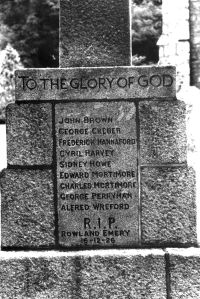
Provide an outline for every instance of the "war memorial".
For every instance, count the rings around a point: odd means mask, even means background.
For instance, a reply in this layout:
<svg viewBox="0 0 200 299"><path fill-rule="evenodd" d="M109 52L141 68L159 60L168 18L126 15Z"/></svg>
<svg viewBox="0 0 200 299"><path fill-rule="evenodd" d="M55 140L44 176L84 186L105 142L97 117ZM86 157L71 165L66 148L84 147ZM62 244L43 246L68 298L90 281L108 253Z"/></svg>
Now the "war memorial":
<svg viewBox="0 0 200 299"><path fill-rule="evenodd" d="M130 4L128 0L71 1L61 0L60 7L60 69L26 69L15 71L16 102L7 106L6 114L8 166L0 175L2 209L0 270L1 276L0 298L88 298L161 299L200 298L200 256L197 237L197 212L196 175L195 168L188 163L187 123L188 119L186 103L177 97L176 67L170 65L137 67L131 66Z"/></svg>

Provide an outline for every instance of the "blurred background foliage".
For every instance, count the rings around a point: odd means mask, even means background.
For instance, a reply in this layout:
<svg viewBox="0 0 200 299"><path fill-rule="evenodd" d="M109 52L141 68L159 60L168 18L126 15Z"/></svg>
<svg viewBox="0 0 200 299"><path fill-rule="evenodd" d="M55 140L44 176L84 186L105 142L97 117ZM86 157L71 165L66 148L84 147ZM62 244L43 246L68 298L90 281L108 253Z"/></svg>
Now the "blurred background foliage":
<svg viewBox="0 0 200 299"><path fill-rule="evenodd" d="M17 50L20 56L22 64L26 67L58 67L59 63L58 53L59 33L59 0L0 0L0 19L1 24L0 33L4 36L4 40L0 44L1 49L6 46L6 42L9 42L15 50Z"/></svg>
<svg viewBox="0 0 200 299"><path fill-rule="evenodd" d="M132 56L133 54L132 61L132 65L143 65L156 64L159 59L159 50L156 44L162 32L162 0L132 0Z"/></svg>
<svg viewBox="0 0 200 299"><path fill-rule="evenodd" d="M19 54L24 67L58 67L59 63L59 55L58 51L59 39L59 0L0 0L0 31L3 38L0 37L0 49L4 48L9 41ZM162 11L161 13L162 0L132 0L132 33L133 55L133 64L135 65L156 63L158 60L158 48L156 44L162 30Z"/></svg>
<svg viewBox="0 0 200 299"><path fill-rule="evenodd" d="M5 109L8 103L14 102L14 89L15 91L14 73L15 69L23 68L18 52L8 43L5 48L5 49L0 52L0 123L4 123L5 117Z"/></svg>

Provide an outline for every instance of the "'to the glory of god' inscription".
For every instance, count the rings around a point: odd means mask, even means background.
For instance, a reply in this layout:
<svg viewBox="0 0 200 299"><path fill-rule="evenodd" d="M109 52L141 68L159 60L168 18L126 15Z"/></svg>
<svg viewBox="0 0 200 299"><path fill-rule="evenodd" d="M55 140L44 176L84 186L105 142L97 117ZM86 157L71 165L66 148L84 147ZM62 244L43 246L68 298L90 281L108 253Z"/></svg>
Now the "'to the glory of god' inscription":
<svg viewBox="0 0 200 299"><path fill-rule="evenodd" d="M82 100L87 101L97 99L111 99L150 98L154 97L161 98L169 96L175 96L175 88L176 84L175 77L175 67L167 67L118 67L96 68L42 69L29 69L17 70L15 74L16 86L16 101L31 100L47 100L51 99L58 100L68 99L75 100Z"/></svg>
<svg viewBox="0 0 200 299"><path fill-rule="evenodd" d="M56 131L57 153L57 179L58 201L59 239L60 245L67 246L101 246L132 245L138 243L138 208L137 163L136 118L135 104L130 102L81 102L77 103L62 103L56 105Z"/></svg>

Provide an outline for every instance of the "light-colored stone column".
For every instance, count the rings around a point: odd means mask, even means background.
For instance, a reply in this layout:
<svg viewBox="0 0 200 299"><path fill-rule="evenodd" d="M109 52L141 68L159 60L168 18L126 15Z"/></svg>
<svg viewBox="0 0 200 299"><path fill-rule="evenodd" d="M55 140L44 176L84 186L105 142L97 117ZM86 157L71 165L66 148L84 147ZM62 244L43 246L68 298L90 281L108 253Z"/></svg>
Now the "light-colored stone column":
<svg viewBox="0 0 200 299"><path fill-rule="evenodd" d="M162 8L163 14L163 30L162 35L158 41L159 49L159 63L162 65L175 65L177 69L177 90L179 90L182 85L189 86L190 82L190 70L189 61L190 55L189 32L189 0L175 0L177 1L169 0L163 0Z"/></svg>
<svg viewBox="0 0 200 299"><path fill-rule="evenodd" d="M191 85L194 85L200 88L200 0L190 0L190 33L191 53Z"/></svg>

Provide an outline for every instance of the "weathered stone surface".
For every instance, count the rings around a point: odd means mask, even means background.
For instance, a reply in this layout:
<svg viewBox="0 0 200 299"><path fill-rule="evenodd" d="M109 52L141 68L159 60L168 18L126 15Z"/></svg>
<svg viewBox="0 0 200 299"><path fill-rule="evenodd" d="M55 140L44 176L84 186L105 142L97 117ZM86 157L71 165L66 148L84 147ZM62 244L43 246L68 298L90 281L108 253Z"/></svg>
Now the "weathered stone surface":
<svg viewBox="0 0 200 299"><path fill-rule="evenodd" d="M1 233L2 245L4 247L37 247L44 246L46 247L54 245L54 229L55 231L54 214L53 189L52 174L50 170L19 170L5 170L2 172L0 181L1 187L1 198L2 202L1 207L2 217L1 215L2 223Z"/></svg>
<svg viewBox="0 0 200 299"><path fill-rule="evenodd" d="M97 299L112 298L118 299L127 298L134 299L138 298L153 299L166 299L165 266L163 252L155 250L138 251L134 250L128 251L111 251L75 253L23 253L25 254L16 253L15 257L11 258L9 253L0 255L0 296L2 299L6 298L37 298L84 299L88 298Z"/></svg>
<svg viewBox="0 0 200 299"><path fill-rule="evenodd" d="M170 255L169 259L170 263L169 264L171 288L171 298L174 299L199 299L200 297L200 249L196 249L192 248L193 249L169 249L167 250Z"/></svg>
<svg viewBox="0 0 200 299"><path fill-rule="evenodd" d="M16 92L16 101L26 100L58 100L62 99L69 100L74 100L109 99L114 99L147 98L164 98L175 97L176 93L176 84L175 80L176 72L174 67L168 66L170 67L135 67L91 68L48 69L29 69L19 70L15 72Z"/></svg>
<svg viewBox="0 0 200 299"><path fill-rule="evenodd" d="M60 244L64 246L100 247L101 246L108 247L121 245L122 246L130 246L139 243L138 203L137 160L136 108L133 102L118 102L64 103L56 104L56 119L57 155L57 167L59 231Z"/></svg>
<svg viewBox="0 0 200 299"><path fill-rule="evenodd" d="M149 164L153 163L157 164L162 163L177 163L186 162L187 158L187 149L186 126L186 106L184 102L174 100L168 101L148 101L140 102L139 107L140 129L140 146L141 164Z"/></svg>
<svg viewBox="0 0 200 299"><path fill-rule="evenodd" d="M141 223L142 243L148 245L152 244L157 246L164 245L187 245L196 244L196 209L195 178L194 172L192 168L180 167L158 167L154 168L146 167L141 170Z"/></svg>
<svg viewBox="0 0 200 299"><path fill-rule="evenodd" d="M7 126L7 158L8 164L13 165L28 165L51 164L52 162L53 143L52 132L52 109L51 104L45 103L47 104L12 104L8 105L6 110L7 116L6 124Z"/></svg>
<svg viewBox="0 0 200 299"><path fill-rule="evenodd" d="M127 65L131 65L131 59L129 13L129 0L95 0L91 1L73 0L62 0L60 3L61 9L60 28L60 46L61 50L60 61L60 66L63 67L77 66L75 67L88 66L104 66Z"/></svg>
<svg viewBox="0 0 200 299"><path fill-rule="evenodd" d="M15 298L18 299L27 298L26 295L26 291L27 277L26 270L27 270L25 266L24 260L18 259L19 258L6 259L5 254L0 253L0 297L3 299Z"/></svg>

